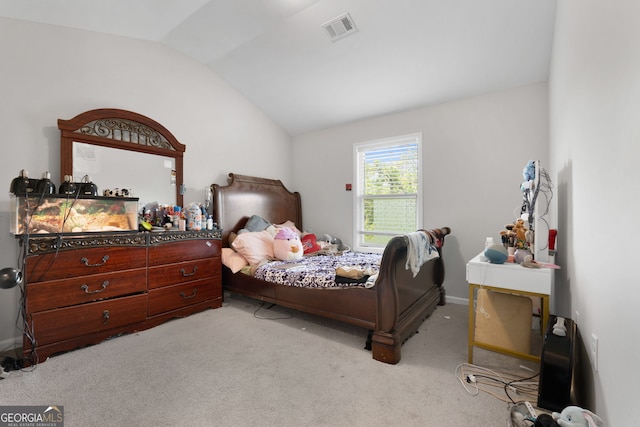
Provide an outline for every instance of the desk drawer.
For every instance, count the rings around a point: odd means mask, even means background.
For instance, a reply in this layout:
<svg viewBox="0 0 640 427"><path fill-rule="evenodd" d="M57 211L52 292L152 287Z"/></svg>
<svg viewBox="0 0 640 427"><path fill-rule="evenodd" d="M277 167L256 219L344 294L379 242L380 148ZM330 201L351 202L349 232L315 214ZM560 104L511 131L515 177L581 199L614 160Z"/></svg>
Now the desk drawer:
<svg viewBox="0 0 640 427"><path fill-rule="evenodd" d="M142 323L146 317L147 294L137 295L90 303L77 306L34 313L29 316L32 321L32 331L39 346L45 345L68 339L91 334L135 323Z"/></svg>
<svg viewBox="0 0 640 427"><path fill-rule="evenodd" d="M541 294L550 295L553 283L555 269L545 268L524 268L518 264L512 263L495 264L484 261L481 261L480 254L466 264L466 278L468 283L485 286L490 286L498 288L503 288L507 291L522 291Z"/></svg>
<svg viewBox="0 0 640 427"><path fill-rule="evenodd" d="M205 301L214 299L217 295L221 295L221 286L219 280L207 279L150 290L148 296L148 315L149 317Z"/></svg>

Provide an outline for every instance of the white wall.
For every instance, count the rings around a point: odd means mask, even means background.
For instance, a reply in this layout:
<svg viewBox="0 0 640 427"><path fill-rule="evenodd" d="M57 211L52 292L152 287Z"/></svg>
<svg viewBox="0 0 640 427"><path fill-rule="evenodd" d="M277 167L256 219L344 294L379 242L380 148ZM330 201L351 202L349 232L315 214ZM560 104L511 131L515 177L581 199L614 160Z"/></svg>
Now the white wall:
<svg viewBox="0 0 640 427"><path fill-rule="evenodd" d="M35 178L48 169L58 185L60 171L58 118L69 119L84 111L97 108L120 108L144 114L164 125L187 147L184 160L185 204L204 201L204 187L214 182L225 183L228 172L242 173L288 180L290 160L290 137L259 110L204 66L160 44L13 20L0 19L0 95L0 122L2 155L0 159L0 182L5 182L6 196L0 198L0 236L0 267L18 265L18 245L9 232L9 187L11 181L23 167ZM19 294L16 288L0 291L0 350L22 344L20 334L15 328Z"/></svg>
<svg viewBox="0 0 640 427"><path fill-rule="evenodd" d="M544 165L548 159L548 101L546 84L537 84L512 90L395 114L294 137L292 177L294 189L301 192L303 209L304 227L318 233L338 236L349 245L352 240L353 208L352 193L345 191L345 183L352 183L353 143L418 132L423 133L424 225L427 229L449 225L454 233L447 239L444 250L446 269L445 288L450 301L465 303L468 295L465 266L467 261L484 249L485 237L492 236L497 240L504 225L514 220L514 211L521 207L522 197L520 190L523 169L529 159L540 159Z"/></svg>
<svg viewBox="0 0 640 427"><path fill-rule="evenodd" d="M640 181L636 171L640 157L640 54L640 26L636 25L640 12L640 3L621 0L605 1L561 1L558 6L550 87L550 116L551 160L558 187L559 261L562 265L562 315L574 317L579 312L578 327L585 343L586 355L592 361L589 350L592 333L598 337L597 371L586 363L589 379L585 388L592 402L590 406L612 426L638 425L638 415L632 407L638 397L636 362L640 349L640 324L636 316L640 292L636 256L640 233L634 223L640 210ZM625 225L619 232L617 225Z"/></svg>

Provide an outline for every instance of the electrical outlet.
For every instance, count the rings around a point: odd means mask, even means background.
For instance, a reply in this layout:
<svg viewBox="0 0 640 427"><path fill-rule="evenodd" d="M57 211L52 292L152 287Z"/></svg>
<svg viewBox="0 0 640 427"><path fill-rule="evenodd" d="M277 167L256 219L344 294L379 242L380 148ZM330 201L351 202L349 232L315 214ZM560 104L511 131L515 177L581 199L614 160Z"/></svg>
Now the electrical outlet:
<svg viewBox="0 0 640 427"><path fill-rule="evenodd" d="M580 314L578 310L576 310L575 313L575 322L576 326L579 326L580 324Z"/></svg>
<svg viewBox="0 0 640 427"><path fill-rule="evenodd" d="M591 347L590 345L591 360L592 366L595 371L598 371L598 338L595 334L591 334Z"/></svg>

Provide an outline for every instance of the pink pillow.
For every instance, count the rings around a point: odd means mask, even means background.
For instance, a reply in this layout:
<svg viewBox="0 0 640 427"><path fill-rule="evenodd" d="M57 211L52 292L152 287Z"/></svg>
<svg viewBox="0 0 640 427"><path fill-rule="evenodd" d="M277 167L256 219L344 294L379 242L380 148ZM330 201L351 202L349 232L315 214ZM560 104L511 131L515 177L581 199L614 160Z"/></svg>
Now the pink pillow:
<svg viewBox="0 0 640 427"><path fill-rule="evenodd" d="M245 258L234 250L230 248L222 248L222 263L230 269L234 273L236 273L249 264Z"/></svg>
<svg viewBox="0 0 640 427"><path fill-rule="evenodd" d="M273 245L273 236L266 230L255 232L248 232L240 233L232 243L232 247L247 260L249 264L253 266L257 265L264 260L270 260L274 258Z"/></svg>

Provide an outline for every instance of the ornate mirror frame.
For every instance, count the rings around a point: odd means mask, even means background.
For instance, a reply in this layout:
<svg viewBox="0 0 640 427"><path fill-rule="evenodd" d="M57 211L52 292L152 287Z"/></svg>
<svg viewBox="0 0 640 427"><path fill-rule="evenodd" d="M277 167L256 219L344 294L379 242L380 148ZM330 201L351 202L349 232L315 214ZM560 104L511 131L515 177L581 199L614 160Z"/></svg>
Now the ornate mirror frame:
<svg viewBox="0 0 640 427"><path fill-rule="evenodd" d="M82 113L71 119L67 120L59 119L58 124L61 134L60 154L61 162L61 183L66 175L73 175L73 143L77 142L174 158L175 162L176 182L176 201L178 206L183 206L183 196L181 190L183 183L183 159L186 146L182 144L163 126L152 119L134 112L118 109L96 109Z"/></svg>

